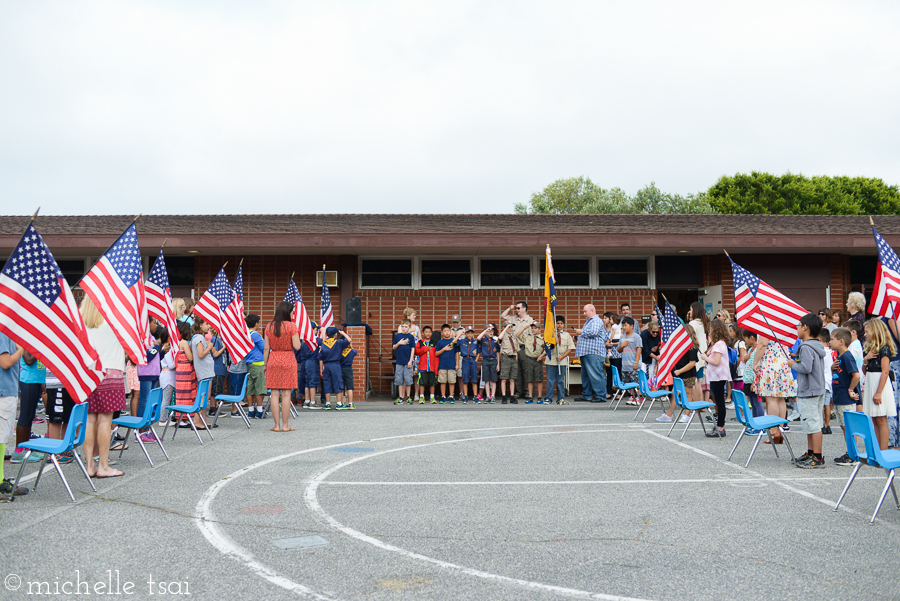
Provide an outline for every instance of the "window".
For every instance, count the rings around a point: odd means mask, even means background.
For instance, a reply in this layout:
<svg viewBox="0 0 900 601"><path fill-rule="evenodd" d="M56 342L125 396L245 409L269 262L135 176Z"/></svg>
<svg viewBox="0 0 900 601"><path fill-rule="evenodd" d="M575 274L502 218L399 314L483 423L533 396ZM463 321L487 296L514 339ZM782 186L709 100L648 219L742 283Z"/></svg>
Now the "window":
<svg viewBox="0 0 900 601"><path fill-rule="evenodd" d="M598 260L598 286L603 287L648 287L648 259L611 259L603 258Z"/></svg>
<svg viewBox="0 0 900 601"><path fill-rule="evenodd" d="M656 288L665 287L697 288L702 286L702 275L701 256L657 256L655 260Z"/></svg>
<svg viewBox="0 0 900 601"><path fill-rule="evenodd" d="M412 287L412 259L362 259L360 272L362 287Z"/></svg>
<svg viewBox="0 0 900 601"><path fill-rule="evenodd" d="M485 287L531 287L531 258L523 259L481 259L480 264L480 286Z"/></svg>
<svg viewBox="0 0 900 601"><path fill-rule="evenodd" d="M421 259L421 279L420 286L425 287L471 287L472 283L471 276L471 261L467 259Z"/></svg>
<svg viewBox="0 0 900 601"><path fill-rule="evenodd" d="M165 264L169 281L170 287L181 286L186 286L193 287L195 282L194 277L194 271L195 259L192 257L165 257Z"/></svg>
<svg viewBox="0 0 900 601"><path fill-rule="evenodd" d="M871 291L874 287L878 261L877 256L849 256L849 266L850 282L852 290L862 290Z"/></svg>
<svg viewBox="0 0 900 601"><path fill-rule="evenodd" d="M70 286L75 286L85 274L85 263L84 259L62 259L56 261L67 282Z"/></svg>
<svg viewBox="0 0 900 601"><path fill-rule="evenodd" d="M590 259L552 259L555 282L555 286L561 286L590 288ZM545 280L546 264L546 259L540 259L540 276L539 287L542 286Z"/></svg>

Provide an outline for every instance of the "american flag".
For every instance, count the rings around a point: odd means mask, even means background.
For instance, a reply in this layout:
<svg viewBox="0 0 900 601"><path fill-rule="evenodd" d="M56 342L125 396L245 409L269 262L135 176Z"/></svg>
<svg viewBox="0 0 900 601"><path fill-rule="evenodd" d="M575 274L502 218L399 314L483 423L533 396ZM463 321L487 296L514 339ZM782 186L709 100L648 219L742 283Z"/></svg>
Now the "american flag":
<svg viewBox="0 0 900 601"><path fill-rule="evenodd" d="M693 341L683 323L677 315L674 307L666 301L665 312L657 308L657 313L660 317L661 342L662 346L657 371L658 385L672 385L672 377L671 373L677 363L693 345Z"/></svg>
<svg viewBox="0 0 900 601"><path fill-rule="evenodd" d="M162 249L161 249L151 269L145 285L148 313L168 330L172 346L176 347L180 339L176 322L168 277Z"/></svg>
<svg viewBox="0 0 900 601"><path fill-rule="evenodd" d="M877 232L873 226L873 232L879 256L874 292L870 300L869 313L894 319L900 318L900 260L895 252Z"/></svg>
<svg viewBox="0 0 900 601"><path fill-rule="evenodd" d="M217 275L208 289L194 307L193 312L205 320L218 331L233 360L237 362L243 359L252 349L254 345L251 339L243 314L236 311L240 300L235 294L227 279L223 267Z"/></svg>
<svg viewBox="0 0 900 601"><path fill-rule="evenodd" d="M146 352L149 335L149 324L141 257L136 234L136 224L132 223L116 241L101 257L81 280L79 284L112 328L126 352L136 365L146 366Z"/></svg>
<svg viewBox="0 0 900 601"><path fill-rule="evenodd" d="M295 308L294 312L293 323L297 327L300 339L306 341L310 349L314 350L317 346L315 339L315 333L304 305L298 289L292 277L287 292L283 301L294 304Z"/></svg>
<svg viewBox="0 0 900 601"><path fill-rule="evenodd" d="M235 297L234 308L235 313L242 319L244 319L244 311L242 285L242 268L240 265L235 278L235 281L233 291Z"/></svg>
<svg viewBox="0 0 900 601"><path fill-rule="evenodd" d="M736 316L738 324L743 328L770 339L774 338L778 342L789 347L797 340L797 324L800 318L809 313L808 311L737 264L729 257L732 267L735 293Z"/></svg>
<svg viewBox="0 0 900 601"><path fill-rule="evenodd" d="M331 302L326 279L327 274L323 268L322 294L320 320L320 327L325 328L334 326L334 319Z"/></svg>
<svg viewBox="0 0 900 601"><path fill-rule="evenodd" d="M65 387L77 402L83 402L103 379L103 369L97 353L88 339L85 326L70 289L52 255L33 225L29 225L0 274L0 330L34 355L62 381Z"/></svg>

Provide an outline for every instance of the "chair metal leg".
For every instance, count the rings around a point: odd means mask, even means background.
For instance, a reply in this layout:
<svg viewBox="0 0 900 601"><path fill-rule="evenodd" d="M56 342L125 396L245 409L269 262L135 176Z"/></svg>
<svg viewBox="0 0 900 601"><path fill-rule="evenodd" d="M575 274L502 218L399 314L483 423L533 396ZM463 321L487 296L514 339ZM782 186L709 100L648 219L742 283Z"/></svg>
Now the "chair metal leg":
<svg viewBox="0 0 900 601"><path fill-rule="evenodd" d="M657 399L652 397L649 398L650 402L646 412L642 421L642 423L645 423L648 416L652 408L654 403Z"/></svg>
<svg viewBox="0 0 900 601"><path fill-rule="evenodd" d="M171 422L171 415L170 415L165 424L163 434L162 436L164 437ZM176 424L175 428L177 429L177 421ZM173 438L174 440L174 436L173 434Z"/></svg>
<svg viewBox="0 0 900 601"><path fill-rule="evenodd" d="M614 411L618 409L619 404L624 397L624 391L617 389L616 392L610 402L615 401L615 405L613 408Z"/></svg>
<svg viewBox="0 0 900 601"><path fill-rule="evenodd" d="M789 451L790 456L792 461L796 459L795 455L793 452L792 447L789 441L789 439L786 435L785 436L783 430L782 432L782 436ZM773 449L775 445L773 443ZM776 455L777 457L777 453L776 451Z"/></svg>
<svg viewBox="0 0 900 601"><path fill-rule="evenodd" d="M296 419L300 416L299 415L292 401L288 400L290 412L292 418Z"/></svg>
<svg viewBox="0 0 900 601"><path fill-rule="evenodd" d="M844 488L833 510L833 511L837 511L840 505L848 491L861 467L863 463L858 462L851 473L847 483Z"/></svg>
<svg viewBox="0 0 900 601"><path fill-rule="evenodd" d="M743 437L742 435L739 435L732 449L732 450L727 459L729 461L731 461L732 457L734 454Z"/></svg>
<svg viewBox="0 0 900 601"><path fill-rule="evenodd" d="M203 442L201 436L199 435L199 431L197 430L192 418L188 417L188 422L195 433L197 437L201 444L202 446ZM174 435L173 438L174 440Z"/></svg>
<svg viewBox="0 0 900 601"><path fill-rule="evenodd" d="M74 496L71 490L60 466L55 456L49 456L58 473L73 503L76 501Z"/></svg>
<svg viewBox="0 0 900 601"><path fill-rule="evenodd" d="M18 487L19 482L27 462L23 460L20 466L13 484L13 490L15 491ZM27 459L27 453L26 456Z"/></svg>
<svg viewBox="0 0 900 601"><path fill-rule="evenodd" d="M667 437L670 436L674 428L681 416L684 412L684 408L681 408L677 416L673 417L672 426L671 424L670 429L667 434Z"/></svg>
<svg viewBox="0 0 900 601"><path fill-rule="evenodd" d="M156 432L152 425L151 425L150 429L151 431L154 435L156 439L156 441L159 445L165 456L167 460L171 460L170 459L162 443L162 438L159 437Z"/></svg>
<svg viewBox="0 0 900 601"><path fill-rule="evenodd" d="M212 427L206 422L201 409L201 411L197 413L199 414L201 420L206 428L206 430L211 440L214 440L212 435L211 433Z"/></svg>
<svg viewBox="0 0 900 601"><path fill-rule="evenodd" d="M127 441L130 437L132 430L132 428L128 428L121 447L120 452L119 458L121 459L124 452L125 448L127 445Z"/></svg>
<svg viewBox="0 0 900 601"><path fill-rule="evenodd" d="M640 413L644 403L645 403L647 399L645 397L641 396L640 398L641 400L639 404L638 403L638 408L633 418L633 421L636 420Z"/></svg>
<svg viewBox="0 0 900 601"><path fill-rule="evenodd" d="M222 408L226 403L224 402L219 402L217 408L214 418L213 423L213 425L217 424L217 421Z"/></svg>
<svg viewBox="0 0 900 601"><path fill-rule="evenodd" d="M870 525L874 524L874 522L881 507L886 497L888 491L892 486L895 474L895 470L891 469L886 484L882 493L870 522Z"/></svg>
<svg viewBox="0 0 900 601"><path fill-rule="evenodd" d="M900 499L898 499L898 497L895 487L894 489L893 481L891 484L891 491L897 505L898 510L900 510ZM892 473L895 471L893 470L885 470Z"/></svg>
<svg viewBox="0 0 900 601"><path fill-rule="evenodd" d="M136 432L136 439L143 451L146 457L150 463L151 467L155 467L143 441L141 440L139 432ZM128 438L126 435L126 439ZM130 435L130 429L129 432Z"/></svg>
<svg viewBox="0 0 900 601"><path fill-rule="evenodd" d="M693 412L692 412L679 440L682 441L697 412L695 411Z"/></svg>
<svg viewBox="0 0 900 601"><path fill-rule="evenodd" d="M762 439L763 435L761 431L757 436L754 444L750 454L744 467L747 468L759 445ZM743 431L739 436L743 437ZM776 445L772 444L773 448Z"/></svg>
<svg viewBox="0 0 900 601"><path fill-rule="evenodd" d="M84 464L81 460L79 455L77 451L73 448L73 453L78 464L83 473L90 485L92 489L96 492L96 488L93 483L91 478L88 473Z"/></svg>
<svg viewBox="0 0 900 601"><path fill-rule="evenodd" d="M251 426L249 419L246 414L246 413L240 403L241 402L233 403L233 407L235 407L248 428L250 430Z"/></svg>

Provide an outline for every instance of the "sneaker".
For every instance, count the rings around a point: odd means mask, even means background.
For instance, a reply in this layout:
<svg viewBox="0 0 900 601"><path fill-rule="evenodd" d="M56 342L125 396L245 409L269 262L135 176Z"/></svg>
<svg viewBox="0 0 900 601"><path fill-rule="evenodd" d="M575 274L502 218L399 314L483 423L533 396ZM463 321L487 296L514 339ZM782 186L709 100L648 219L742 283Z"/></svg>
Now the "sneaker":
<svg viewBox="0 0 900 601"><path fill-rule="evenodd" d="M639 403L635 401L634 400L632 397L629 397L628 401L626 401L626 405L635 406L637 406Z"/></svg>
<svg viewBox="0 0 900 601"><path fill-rule="evenodd" d="M350 401L345 407L350 410L355 410L355 407L353 403L351 402Z"/></svg>
<svg viewBox="0 0 900 601"><path fill-rule="evenodd" d="M711 438L714 437L723 438L726 436L726 432L723 430L719 431L717 427L713 427L711 430L706 433L706 436Z"/></svg>
<svg viewBox="0 0 900 601"><path fill-rule="evenodd" d="M57 462L62 465L72 463L75 459L74 454L71 450L64 453L56 455Z"/></svg>
<svg viewBox="0 0 900 601"><path fill-rule="evenodd" d="M504 395L501 400L501 404L506 404L510 401L508 401L508 397Z"/></svg>
<svg viewBox="0 0 900 601"><path fill-rule="evenodd" d="M533 398L531 397L525 397L524 402L525 400L525 404L533 404L534 402Z"/></svg>
<svg viewBox="0 0 900 601"><path fill-rule="evenodd" d="M430 404L437 404L438 401L433 397L430 400Z"/></svg>
<svg viewBox="0 0 900 601"><path fill-rule="evenodd" d="M825 467L824 458L819 459L814 456L803 462L798 462L797 466L803 469L822 469Z"/></svg>
<svg viewBox="0 0 900 601"><path fill-rule="evenodd" d="M681 423L686 423L690 421L691 417L691 416L684 414L679 418L678 422Z"/></svg>
<svg viewBox="0 0 900 601"><path fill-rule="evenodd" d="M6 503L13 502L15 499L14 495L0 494L0 503Z"/></svg>
<svg viewBox="0 0 900 601"><path fill-rule="evenodd" d="M479 402L479 397L473 397L472 402L472 404L478 404Z"/></svg>
<svg viewBox="0 0 900 601"><path fill-rule="evenodd" d="M495 397L489 397L488 401L490 404L494 404L495 402Z"/></svg>
<svg viewBox="0 0 900 601"><path fill-rule="evenodd" d="M439 401L439 404L445 404L446 402L446 397L441 397Z"/></svg>
<svg viewBox="0 0 900 601"><path fill-rule="evenodd" d="M335 406L335 409L338 410L342 410L346 407L345 406L342 402L337 402Z"/></svg>
<svg viewBox="0 0 900 601"><path fill-rule="evenodd" d="M734 408L734 404L733 402L729 402L725 404L726 409L731 410L735 409Z"/></svg>
<svg viewBox="0 0 900 601"><path fill-rule="evenodd" d="M303 406L306 408L309 408L312 403L312 401L308 400L304 400Z"/></svg>
<svg viewBox="0 0 900 601"><path fill-rule="evenodd" d="M468 397L464 396L461 397L461 401L463 404L467 404L468 402Z"/></svg>
<svg viewBox="0 0 900 601"><path fill-rule="evenodd" d="M140 440L145 443L154 443L158 441L152 432L145 432L140 435Z"/></svg>
<svg viewBox="0 0 900 601"><path fill-rule="evenodd" d="M749 427L745 429L744 434L748 436L758 436L760 432L759 430L756 430Z"/></svg>
<svg viewBox="0 0 900 601"><path fill-rule="evenodd" d="M828 435L832 434L832 430L830 426L824 426L822 429L822 434L824 435Z"/></svg>
<svg viewBox="0 0 900 601"><path fill-rule="evenodd" d="M518 404L518 398L511 398L510 401L511 404Z"/></svg>
<svg viewBox="0 0 900 601"><path fill-rule="evenodd" d="M247 417L252 419L255 418L256 418L256 412L255 410L251 410L247 412Z"/></svg>
<svg viewBox="0 0 900 601"><path fill-rule="evenodd" d="M211 416L215 416L217 411L217 408L213 407L209 407L208 412L207 410L207 415L211 417Z"/></svg>
<svg viewBox="0 0 900 601"><path fill-rule="evenodd" d="M781 426L781 430L784 432L789 432L790 430L790 426L787 424L785 424Z"/></svg>
<svg viewBox="0 0 900 601"><path fill-rule="evenodd" d="M424 397L421 397L418 402L420 404L425 404L425 402Z"/></svg>
<svg viewBox="0 0 900 601"><path fill-rule="evenodd" d="M231 418L240 418L241 416L241 414L237 411L232 411L230 415Z"/></svg>
<svg viewBox="0 0 900 601"><path fill-rule="evenodd" d="M655 419L658 422L672 423L673 419L672 417L664 413Z"/></svg>
<svg viewBox="0 0 900 601"><path fill-rule="evenodd" d="M321 410L322 408L321 406L315 403L311 403L308 409L313 410Z"/></svg>
<svg viewBox="0 0 900 601"><path fill-rule="evenodd" d="M13 482L9 479L4 479L0 484L0 494L6 495L17 496L23 496L29 493L27 487L18 487L13 490Z"/></svg>
<svg viewBox="0 0 900 601"><path fill-rule="evenodd" d="M10 463L19 464L23 462L25 455L27 451L24 450L20 451L14 451L10 459ZM42 454L40 453L32 452L28 459L27 463L34 463L38 462L42 460Z"/></svg>
<svg viewBox="0 0 900 601"><path fill-rule="evenodd" d="M408 403L406 404L413 404L413 399L411 398L407 398L406 402Z"/></svg>
<svg viewBox="0 0 900 601"><path fill-rule="evenodd" d="M394 402L393 404L395 405L399 405L403 403L403 400L399 398L397 398Z"/></svg>
<svg viewBox="0 0 900 601"><path fill-rule="evenodd" d="M787 416L786 420L791 421L800 421L800 415L799 413L795 411L791 411Z"/></svg>
<svg viewBox="0 0 900 601"><path fill-rule="evenodd" d="M848 454L846 453L840 457L834 459L834 461L837 465L848 466L854 466L857 462L850 458Z"/></svg>
<svg viewBox="0 0 900 601"><path fill-rule="evenodd" d="M450 397L448 403L451 404L455 404L455 400L454 397Z"/></svg>
<svg viewBox="0 0 900 601"><path fill-rule="evenodd" d="M798 458L794 458L791 462L799 465L799 464L804 462L808 460L813 457L814 457L812 454L807 451L802 455Z"/></svg>
<svg viewBox="0 0 900 601"><path fill-rule="evenodd" d="M484 401L485 399L479 394L480 395L476 395L475 400L480 401Z"/></svg>
<svg viewBox="0 0 900 601"><path fill-rule="evenodd" d="M326 410L331 409L331 404L330 402L326 402L324 407L325 407Z"/></svg>
<svg viewBox="0 0 900 601"><path fill-rule="evenodd" d="M32 423L35 424L41 424L45 422L46 421L45 419L40 417L41 416L35 416Z"/></svg>

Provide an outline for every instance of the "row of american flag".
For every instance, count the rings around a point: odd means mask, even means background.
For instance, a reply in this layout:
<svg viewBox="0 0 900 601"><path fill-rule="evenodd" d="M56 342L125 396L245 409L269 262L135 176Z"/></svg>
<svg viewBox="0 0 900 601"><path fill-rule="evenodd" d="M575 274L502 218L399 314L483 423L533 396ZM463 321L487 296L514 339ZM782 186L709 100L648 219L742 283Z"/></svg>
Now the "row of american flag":
<svg viewBox="0 0 900 601"><path fill-rule="evenodd" d="M51 252L33 224L33 217L0 274L0 331L34 355L59 378L76 401L83 403L102 380L107 369L120 366L104 366L91 344L74 296ZM146 350L152 341L149 329L149 317L153 317L168 330L173 346L180 341L164 257L161 248L145 282L142 260L137 238L136 219L82 278L79 284L112 328L131 361L138 365L146 365ZM245 321L242 286L242 269L240 265L232 287L222 267L193 310L218 331L233 361L242 360L254 346ZM295 305L293 322L301 337L312 349L316 344L315 331L292 276L284 300ZM332 327L335 322L324 272L319 326Z"/></svg>

